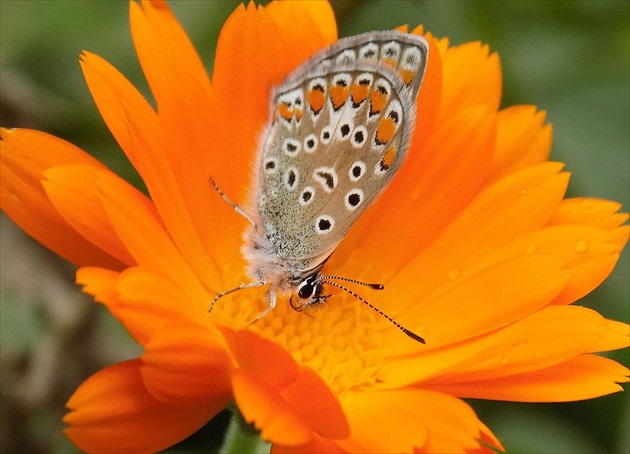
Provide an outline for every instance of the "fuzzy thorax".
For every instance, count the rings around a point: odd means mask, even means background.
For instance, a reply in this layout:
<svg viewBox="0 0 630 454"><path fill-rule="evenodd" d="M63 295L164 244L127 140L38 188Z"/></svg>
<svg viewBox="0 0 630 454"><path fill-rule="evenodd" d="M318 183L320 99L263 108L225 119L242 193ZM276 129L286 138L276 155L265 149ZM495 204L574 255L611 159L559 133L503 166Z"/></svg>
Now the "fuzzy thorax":
<svg viewBox="0 0 630 454"><path fill-rule="evenodd" d="M263 227L257 225L248 227L244 234L244 243L242 249L243 256L247 262L246 272L252 280L264 280L272 290L289 291L294 291L305 278L319 272L328 257L335 247L320 256L301 258L287 258L280 253L272 236L267 233Z"/></svg>

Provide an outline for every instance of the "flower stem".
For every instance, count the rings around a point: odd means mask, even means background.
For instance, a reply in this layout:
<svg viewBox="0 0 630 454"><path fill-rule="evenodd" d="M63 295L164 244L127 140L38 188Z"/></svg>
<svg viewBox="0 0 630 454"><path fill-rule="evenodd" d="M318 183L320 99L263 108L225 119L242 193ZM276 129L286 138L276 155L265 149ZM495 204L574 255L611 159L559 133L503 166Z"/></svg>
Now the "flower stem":
<svg viewBox="0 0 630 454"><path fill-rule="evenodd" d="M229 407L232 412L232 418L219 454L247 454L251 453L260 454L268 454L270 450L270 443L263 441L260 437L260 433L251 425L246 423L236 405L232 405Z"/></svg>

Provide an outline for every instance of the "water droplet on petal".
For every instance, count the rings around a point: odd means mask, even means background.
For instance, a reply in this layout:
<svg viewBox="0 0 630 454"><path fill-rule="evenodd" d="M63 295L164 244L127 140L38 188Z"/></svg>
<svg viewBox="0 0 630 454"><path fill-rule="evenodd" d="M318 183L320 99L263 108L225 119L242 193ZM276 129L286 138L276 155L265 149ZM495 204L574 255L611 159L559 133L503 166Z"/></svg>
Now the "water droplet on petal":
<svg viewBox="0 0 630 454"><path fill-rule="evenodd" d="M502 365L506 365L509 364L510 360L509 356L505 355L501 358L501 363Z"/></svg>
<svg viewBox="0 0 630 454"><path fill-rule="evenodd" d="M460 269L456 268L452 268L454 269L449 270L447 274L449 280L454 280L458 278L461 272Z"/></svg>
<svg viewBox="0 0 630 454"><path fill-rule="evenodd" d="M525 251L527 255L528 254L534 254L537 250L537 248L535 244L531 244L527 246Z"/></svg>
<svg viewBox="0 0 630 454"><path fill-rule="evenodd" d="M578 253L582 253L586 252L589 248L589 244L587 241L583 240L579 240L575 242L573 247L574 251Z"/></svg>

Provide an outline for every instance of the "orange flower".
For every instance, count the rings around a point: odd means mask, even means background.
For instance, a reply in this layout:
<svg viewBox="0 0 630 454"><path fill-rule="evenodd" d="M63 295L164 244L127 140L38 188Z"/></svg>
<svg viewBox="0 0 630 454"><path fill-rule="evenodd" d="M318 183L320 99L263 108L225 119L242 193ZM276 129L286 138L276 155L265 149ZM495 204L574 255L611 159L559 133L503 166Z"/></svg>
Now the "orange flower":
<svg viewBox="0 0 630 454"><path fill-rule="evenodd" d="M374 293L373 303L428 340L426 346L413 341L348 295L336 292L324 309L307 316L292 310L286 300L254 326L246 325L266 307L264 290L239 291L222 298L211 315L207 311L213 296L246 280L240 245L246 222L208 186L211 175L231 198L243 201L250 183L250 167L257 139L266 120L269 89L311 54L336 40L336 25L328 3L296 2L271 3L267 8L240 7L229 17L220 35L212 82L185 34L163 1L130 4L132 39L157 104L156 112L124 77L100 57L86 52L80 59L89 88L108 127L145 182L151 198L146 197L81 150L60 139L28 129L2 130L2 209L34 238L80 267L76 278L86 292L108 307L144 349L142 357L111 366L88 379L70 399L66 434L81 450L117 452L154 451L166 448L190 435L232 401L276 451L477 452L502 445L460 397L545 402L587 399L618 391L628 379L628 369L593 353L628 347L628 325L606 319L588 308L569 305L597 287L611 272L629 235L617 203L595 199L564 199L568 178L560 163L547 162L552 130L532 105L499 109L501 78L498 57L478 42L452 47L428 34L430 61L418 104L418 121L408 159L388 189L354 227L327 264L325 272L385 284L385 290Z"/></svg>

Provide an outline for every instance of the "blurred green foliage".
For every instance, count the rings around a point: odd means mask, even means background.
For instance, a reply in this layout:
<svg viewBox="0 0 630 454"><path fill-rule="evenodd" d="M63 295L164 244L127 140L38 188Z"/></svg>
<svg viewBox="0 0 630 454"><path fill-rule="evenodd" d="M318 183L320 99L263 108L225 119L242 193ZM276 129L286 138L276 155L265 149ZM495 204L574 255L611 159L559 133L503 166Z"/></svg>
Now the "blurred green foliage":
<svg viewBox="0 0 630 454"><path fill-rule="evenodd" d="M412 26L422 24L437 37L449 37L452 44L478 40L489 43L491 50L499 53L502 62L504 91L503 105L534 104L546 111L555 131L552 159L562 161L573 174L569 195L595 196L622 202L624 211L629 211L630 137L630 2L624 1L333 1L342 37L373 29L388 29L406 23ZM105 57L124 73L150 100L150 95L134 53L128 26L128 5L122 1L0 1L1 126L30 126L66 138L99 158L121 175L141 187L141 183L101 121L81 75L77 57L84 48ZM482 418L504 442L509 452L630 453L630 407L627 392L587 402L547 405L482 402L471 402ZM230 1L174 1L170 3L210 70L220 26L239 2ZM630 320L629 260L627 247L614 274L598 289L583 300L583 304L594 308L607 317L626 321ZM200 433L173 450L195 450L223 428L228 418L223 414ZM3 341L21 331L26 337L17 341L18 345L29 343L28 330L3 332ZM627 350L610 355L627 366L630 362ZM27 321L22 314L13 314L18 324ZM58 451L68 448L64 445L50 448ZM3 317L12 317L11 312L3 311Z"/></svg>

